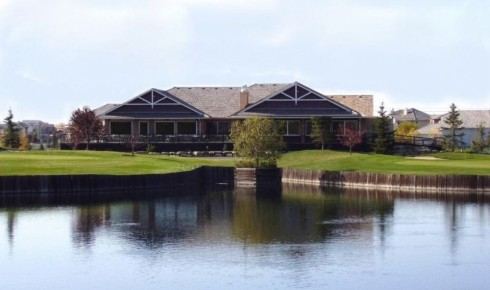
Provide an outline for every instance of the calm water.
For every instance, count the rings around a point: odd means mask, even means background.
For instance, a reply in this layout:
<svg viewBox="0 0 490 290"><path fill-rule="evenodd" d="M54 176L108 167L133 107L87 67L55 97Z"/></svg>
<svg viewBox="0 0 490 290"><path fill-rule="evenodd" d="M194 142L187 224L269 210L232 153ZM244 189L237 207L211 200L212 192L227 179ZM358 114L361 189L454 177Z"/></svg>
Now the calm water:
<svg viewBox="0 0 490 290"><path fill-rule="evenodd" d="M107 201L83 202L53 200L0 203L0 289L287 289L293 288L316 289L490 289L490 202L472 201L464 197L445 199L390 195L380 192L324 192L317 188L292 187L283 189L282 195L273 197L257 197L246 192L220 191L176 197L159 197L113 202Z"/></svg>

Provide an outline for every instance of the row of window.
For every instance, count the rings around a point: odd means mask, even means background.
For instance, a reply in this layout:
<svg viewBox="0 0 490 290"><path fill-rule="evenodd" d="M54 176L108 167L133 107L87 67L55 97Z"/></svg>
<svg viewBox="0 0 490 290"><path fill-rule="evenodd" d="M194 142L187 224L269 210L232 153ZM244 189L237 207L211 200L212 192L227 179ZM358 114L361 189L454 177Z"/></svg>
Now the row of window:
<svg viewBox="0 0 490 290"><path fill-rule="evenodd" d="M184 134L195 135L197 131L197 126L196 122L182 121L184 122L155 122L155 134L160 135L165 135ZM126 135L132 134L132 122L118 122L114 121L110 123L110 130L111 134ZM149 127L148 122L139 122L139 135L145 135L149 134Z"/></svg>
<svg viewBox="0 0 490 290"><path fill-rule="evenodd" d="M187 121L179 121L177 122L165 121L155 122L155 134L160 135L174 135L178 134L193 135L197 134L197 122ZM230 131L230 121L207 121L206 130L207 134L212 135L227 135ZM281 129L281 134L288 136L300 136L300 120L284 120ZM132 134L131 122L114 121L110 123L110 130L111 134L127 135ZM337 132L339 127L345 126L357 128L357 121L333 121L330 130L332 132ZM150 133L148 122L139 122L139 134L146 135ZM305 122L306 128L306 135L310 135L312 126L310 119Z"/></svg>

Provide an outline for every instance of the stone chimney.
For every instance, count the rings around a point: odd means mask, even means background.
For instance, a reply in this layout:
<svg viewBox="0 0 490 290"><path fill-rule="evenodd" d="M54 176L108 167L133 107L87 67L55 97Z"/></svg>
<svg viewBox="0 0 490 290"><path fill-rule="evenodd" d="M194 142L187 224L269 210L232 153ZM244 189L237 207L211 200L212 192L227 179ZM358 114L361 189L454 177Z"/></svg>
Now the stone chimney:
<svg viewBox="0 0 490 290"><path fill-rule="evenodd" d="M246 85L245 85L241 88L240 93L240 110L244 109L249 103L249 93L248 89Z"/></svg>

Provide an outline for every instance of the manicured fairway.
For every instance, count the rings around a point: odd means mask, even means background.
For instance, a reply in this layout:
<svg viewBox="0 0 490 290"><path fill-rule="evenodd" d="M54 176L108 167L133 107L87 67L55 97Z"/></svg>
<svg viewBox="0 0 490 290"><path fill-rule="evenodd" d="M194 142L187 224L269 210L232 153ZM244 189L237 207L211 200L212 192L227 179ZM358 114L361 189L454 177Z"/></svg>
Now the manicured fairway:
<svg viewBox="0 0 490 290"><path fill-rule="evenodd" d="M175 172L189 170L203 165L214 166L234 166L236 158L220 158L172 157L157 155L138 155L132 156L126 153L114 152L78 151L30 151L28 152L0 152L0 175L35 175L58 174L112 174L116 175L131 174L143 174ZM351 157L347 152L324 150L308 150L304 151L291 152L282 156L278 163L279 167L331 170L415 174L428 175L463 174L490 175L490 155L458 153L443 153L431 155L441 159L429 160L408 158L401 156L389 156L385 155L353 153Z"/></svg>
<svg viewBox="0 0 490 290"><path fill-rule="evenodd" d="M28 152L0 152L0 175L37 175L60 174L110 174L115 175L138 174L165 173L183 171L189 170L203 165L214 166L233 166L234 159L225 160L217 158L213 159L191 158L168 157L157 155L146 155L136 154L134 157L127 153L115 152L75 151L30 151Z"/></svg>
<svg viewBox="0 0 490 290"><path fill-rule="evenodd" d="M442 153L426 156L427 160L410 158L399 156L353 153L352 156L345 152L333 151L307 150L305 151L292 152L283 156L279 163L279 167L351 171L373 172L384 173L401 173L410 174L433 175L457 174L464 175L490 175L490 155L462 153Z"/></svg>

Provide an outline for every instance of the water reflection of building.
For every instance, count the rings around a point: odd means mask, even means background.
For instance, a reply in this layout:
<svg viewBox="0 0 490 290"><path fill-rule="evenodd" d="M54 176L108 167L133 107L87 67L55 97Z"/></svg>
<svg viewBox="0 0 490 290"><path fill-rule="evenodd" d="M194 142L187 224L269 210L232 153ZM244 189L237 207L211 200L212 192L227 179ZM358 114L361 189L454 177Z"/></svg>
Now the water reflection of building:
<svg viewBox="0 0 490 290"><path fill-rule="evenodd" d="M75 243L90 244L94 238L98 228L105 226L109 226L116 230L120 233L120 237L130 240L137 243L142 243L149 247L153 247L176 240L181 239L193 234L197 228L197 204L195 200L191 199L187 199L165 198L166 199L136 201L117 203L113 203L109 205L104 205L80 207L76 212L74 219L73 235Z"/></svg>
<svg viewBox="0 0 490 290"><path fill-rule="evenodd" d="M99 228L109 226L118 232L120 237L150 247L157 247L167 243L185 240L189 242L202 239L209 241L215 239L232 238L245 243L299 243L322 242L335 237L345 231L360 231L372 234L374 217L379 218L393 213L393 199L327 191L318 187L289 187L285 186L281 194L259 195L245 192L217 191L213 193L182 198L177 197L96 205L80 206L75 212L73 224L73 239L75 244L90 245L93 241Z"/></svg>
<svg viewBox="0 0 490 290"><path fill-rule="evenodd" d="M283 184L282 196L274 198L243 194L235 200L233 223L233 235L246 243L300 243L325 242L347 232L361 231L368 232L371 237L374 230L374 219L379 219L379 217L393 214L394 203L392 198L361 195L354 193L350 194L333 189L326 189L314 186L294 185ZM355 238L359 236L351 236Z"/></svg>

